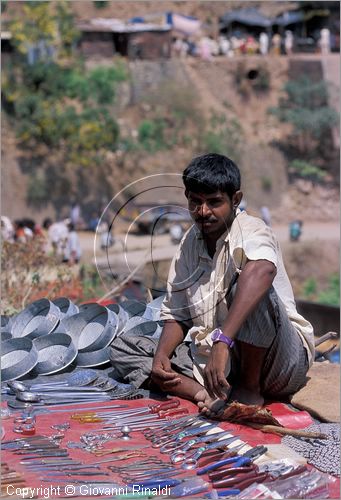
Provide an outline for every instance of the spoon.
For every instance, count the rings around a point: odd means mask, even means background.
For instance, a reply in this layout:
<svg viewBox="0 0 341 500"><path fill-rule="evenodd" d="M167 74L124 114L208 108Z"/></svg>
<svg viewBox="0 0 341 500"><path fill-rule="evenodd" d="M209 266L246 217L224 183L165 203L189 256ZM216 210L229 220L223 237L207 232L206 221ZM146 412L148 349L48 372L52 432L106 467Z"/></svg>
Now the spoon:
<svg viewBox="0 0 341 500"><path fill-rule="evenodd" d="M33 404L28 402L24 402L17 400L12 401L8 401L7 404L8 407L15 410L21 410L28 409L34 412L45 413L52 413L59 412L63 413L69 411L71 411L67 409L54 409L54 406L59 406L59 404L51 405L53 408L53 410L49 410L44 408L44 404ZM112 405L104 407L102 406L88 407L77 407L77 412L82 410L86 411L98 409L119 408L127 408L129 405ZM65 403L65 406L80 405L89 404L86 402L80 401L78 402L71 402Z"/></svg>
<svg viewBox="0 0 341 500"><path fill-rule="evenodd" d="M37 393L41 395L47 393L59 392L63 391L63 393L68 392L79 392L79 394L84 393L91 393L98 392L96 393L102 392L101 389L94 387L82 387L74 386L76 387L68 386L63 387L47 387L45 391L37 392ZM30 387L21 382L17 381L11 381L6 384L15 392L19 391L21 392L28 391L35 392L34 386Z"/></svg>
<svg viewBox="0 0 341 500"><path fill-rule="evenodd" d="M45 404L51 404L54 402L61 404L63 401L68 402L72 402L81 401L86 402L107 401L111 398L105 394L90 394L82 395L78 394L73 397L67 397L62 393L57 394L52 397L51 396L41 395L37 393L33 393L28 391L16 391L16 397L19 401L30 402L42 402Z"/></svg>

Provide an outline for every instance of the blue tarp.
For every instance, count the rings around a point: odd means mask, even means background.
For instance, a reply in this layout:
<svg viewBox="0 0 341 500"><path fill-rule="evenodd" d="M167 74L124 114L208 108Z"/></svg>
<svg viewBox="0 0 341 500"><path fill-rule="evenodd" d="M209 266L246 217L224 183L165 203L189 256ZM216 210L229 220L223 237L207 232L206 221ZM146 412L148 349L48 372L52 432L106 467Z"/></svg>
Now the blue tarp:
<svg viewBox="0 0 341 500"><path fill-rule="evenodd" d="M274 25L285 26L292 24L298 23L299 22L303 22L304 18L304 13L301 11L290 11L282 14L274 19L273 22Z"/></svg>
<svg viewBox="0 0 341 500"><path fill-rule="evenodd" d="M262 27L266 28L274 25L281 26L286 26L300 22L303 22L304 18L304 12L300 11L288 11L274 18L269 18L263 15L255 8L247 8L243 9L240 9L228 12L220 18L220 27L227 27L234 22L238 22L245 25Z"/></svg>
<svg viewBox="0 0 341 500"><path fill-rule="evenodd" d="M252 26L258 26L266 28L271 27L273 23L272 19L267 17L263 15L255 8L246 8L232 11L225 14L220 18L220 27L228 27L231 23L236 22L247 25Z"/></svg>

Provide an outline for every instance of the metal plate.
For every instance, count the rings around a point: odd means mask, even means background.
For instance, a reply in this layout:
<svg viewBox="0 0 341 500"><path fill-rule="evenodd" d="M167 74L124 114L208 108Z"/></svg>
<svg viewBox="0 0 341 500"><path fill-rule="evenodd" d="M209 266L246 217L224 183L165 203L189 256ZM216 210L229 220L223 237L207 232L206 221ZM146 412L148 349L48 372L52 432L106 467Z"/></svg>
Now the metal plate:
<svg viewBox="0 0 341 500"><path fill-rule="evenodd" d="M46 298L35 301L22 311L11 320L11 332L14 338L29 336L32 338L50 333L56 328L59 322L59 318L60 312L59 308Z"/></svg>
<svg viewBox="0 0 341 500"><path fill-rule="evenodd" d="M54 333L40 337L34 340L33 343L38 352L38 358L37 363L33 371L38 374L51 374L59 372L71 364L77 356L77 350L72 341L72 339L69 335L61 333Z"/></svg>
<svg viewBox="0 0 341 500"><path fill-rule="evenodd" d="M2 382L10 380L14 380L30 372L36 365L38 357L38 353L31 340L27 338L13 338L3 342L1 345L1 380Z"/></svg>
<svg viewBox="0 0 341 500"><path fill-rule="evenodd" d="M80 307L80 312L68 318L63 319L56 330L59 333L66 333L71 336L75 345L79 351L92 351L107 347L112 341L117 334L119 322L117 315L112 311L108 310L107 308L96 303L91 303Z"/></svg>
<svg viewBox="0 0 341 500"><path fill-rule="evenodd" d="M77 366L84 367L93 367L103 365L110 361L110 347L106 347L95 351L87 351L80 352L79 350L76 360Z"/></svg>

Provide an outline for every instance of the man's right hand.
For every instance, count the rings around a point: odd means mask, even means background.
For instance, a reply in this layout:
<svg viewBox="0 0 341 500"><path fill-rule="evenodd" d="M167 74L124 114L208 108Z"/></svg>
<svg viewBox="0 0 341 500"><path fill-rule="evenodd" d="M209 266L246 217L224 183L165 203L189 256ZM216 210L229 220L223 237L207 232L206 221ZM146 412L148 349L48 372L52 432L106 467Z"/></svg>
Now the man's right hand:
<svg viewBox="0 0 341 500"><path fill-rule="evenodd" d="M172 369L170 360L167 356L163 355L155 355L153 362L151 376L152 381L158 385L162 389L168 389L182 382L181 381L179 374Z"/></svg>

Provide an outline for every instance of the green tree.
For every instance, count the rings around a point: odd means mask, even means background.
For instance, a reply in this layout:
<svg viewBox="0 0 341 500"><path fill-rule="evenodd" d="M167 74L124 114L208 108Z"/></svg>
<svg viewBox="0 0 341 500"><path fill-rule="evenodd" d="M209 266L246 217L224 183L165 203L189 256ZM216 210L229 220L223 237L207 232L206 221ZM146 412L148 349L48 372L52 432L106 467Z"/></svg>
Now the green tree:
<svg viewBox="0 0 341 500"><path fill-rule="evenodd" d="M74 16L71 9L69 1L63 0L59 0L56 4L56 19L58 28L59 42L60 43L59 50L59 57L67 56L66 57L72 56L71 55L76 43L80 39L80 34L79 30L75 27Z"/></svg>
<svg viewBox="0 0 341 500"><path fill-rule="evenodd" d="M57 48L62 59L47 60L41 59L29 65L24 58L5 67L3 72L2 93L4 108L11 118L22 146L34 148L40 145L48 149L49 153L57 155L65 166L99 166L101 162L105 163L106 153L116 149L119 136L119 128L114 116L112 107L115 97L115 88L117 83L126 79L127 75L124 64L120 60L109 67L100 66L88 71L83 62L72 55L72 48L77 36L69 3L63 0L58 2L27 2L24 6L24 15L13 22L13 40L17 47L23 53L36 43L43 41ZM47 179L37 177L37 186L30 185L28 189L28 197L42 203ZM64 56L68 56L67 62Z"/></svg>
<svg viewBox="0 0 341 500"><path fill-rule="evenodd" d="M10 28L13 42L17 49L22 54L27 54L30 48L37 46L43 43L45 47L55 49L51 54L57 54L57 57L61 57L70 56L73 48L81 33L76 28L74 22L74 18L69 2L65 0L59 0L54 4L49 1L32 1L24 2L23 9L23 15L14 19L10 24ZM50 52L46 51L46 59L51 58Z"/></svg>
<svg viewBox="0 0 341 500"><path fill-rule="evenodd" d="M10 30L12 34L12 40L18 51L23 54L27 53L30 47L37 45L40 42L44 42L53 47L57 47L58 43L58 26L55 19L51 14L51 2L47 1L33 1L29 2L24 2L23 9L23 15L13 20L10 24Z"/></svg>

